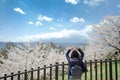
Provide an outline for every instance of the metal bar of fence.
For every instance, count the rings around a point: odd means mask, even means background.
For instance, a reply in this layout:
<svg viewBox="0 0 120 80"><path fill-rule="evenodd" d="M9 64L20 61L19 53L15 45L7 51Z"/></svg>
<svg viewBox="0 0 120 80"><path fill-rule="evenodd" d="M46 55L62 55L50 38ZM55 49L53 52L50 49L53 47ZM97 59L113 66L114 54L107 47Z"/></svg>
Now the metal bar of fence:
<svg viewBox="0 0 120 80"><path fill-rule="evenodd" d="M11 76L11 80L13 80L13 76L12 76ZM15 73L11 73L11 75L13 75Z"/></svg>
<svg viewBox="0 0 120 80"><path fill-rule="evenodd" d="M10 79L13 80L15 75L16 77L17 75L17 79L20 80L21 75L23 74L24 76L24 80L28 80L28 73L31 73L31 80L33 80L33 75L34 71L37 71L37 80L40 80L40 70L44 70L43 80L46 80L46 69L49 68L50 70L50 80L52 80L52 67L55 67L55 80L58 80L58 67L61 66L62 66L62 80L64 80L64 66L69 64L64 64L64 61L62 64L58 64L58 61L55 65L51 65L47 67L45 66L42 68L38 67L38 69L33 69L35 70L31 69L30 71L25 70L24 72L17 71L19 72L17 74L11 73L11 75L4 74L4 75L5 76L1 77L0 78L1 79L7 80L8 77L12 78ZM116 59L114 60L109 59L108 61L107 59L103 61L102 60L98 61L97 60L93 62L91 59L90 62L85 61L85 65L87 66L87 64L90 64L90 80L92 80L93 79L92 74L93 74L92 69L92 64L95 63L95 79L97 80L98 75L96 74L98 73L97 70L98 72L97 67L97 63L100 63L100 74L101 72L100 76L101 74L101 80L103 80L103 76L102 74L103 72L102 73L103 69L102 65L104 61L105 63L105 76L106 74L105 80L108 80L108 69L109 71L110 80L114 79L113 78L112 73L112 63L115 62L115 80L118 80L118 66L117 65L119 60ZM85 80L87 80L87 74L85 71ZM108 64L106 63L109 63L109 70L108 68Z"/></svg>
<svg viewBox="0 0 120 80"><path fill-rule="evenodd" d="M4 80L7 80L7 74L4 74Z"/></svg>
<svg viewBox="0 0 120 80"><path fill-rule="evenodd" d="M117 63L118 69L120 72L120 61L117 61L118 65ZM118 80L120 80L120 77L118 77ZM117 73L118 73L118 72L117 71Z"/></svg>
<svg viewBox="0 0 120 80"><path fill-rule="evenodd" d="M18 80L20 80L20 71L18 71Z"/></svg>
<svg viewBox="0 0 120 80"><path fill-rule="evenodd" d="M118 80L118 74L117 70L118 72L117 65L117 59L115 59L115 72L116 76L115 74L115 80Z"/></svg>
<svg viewBox="0 0 120 80"><path fill-rule="evenodd" d="M58 80L58 62L56 62L55 73L55 80Z"/></svg>
<svg viewBox="0 0 120 80"><path fill-rule="evenodd" d="M64 80L64 61L62 64L62 80Z"/></svg>
<svg viewBox="0 0 120 80"><path fill-rule="evenodd" d="M31 80L33 80L33 68L31 68Z"/></svg>
<svg viewBox="0 0 120 80"><path fill-rule="evenodd" d="M50 64L51 68L50 66L50 80L52 80L52 64Z"/></svg>
<svg viewBox="0 0 120 80"><path fill-rule="evenodd" d="M107 59L105 59L105 79L108 80L108 79L107 75L108 77L107 73L108 75L107 68Z"/></svg>
<svg viewBox="0 0 120 80"><path fill-rule="evenodd" d="M42 80L46 80L46 65L44 65L44 79Z"/></svg>
<svg viewBox="0 0 120 80"><path fill-rule="evenodd" d="M95 64L94 69L95 67L95 80L97 80L97 60L95 60Z"/></svg>
<svg viewBox="0 0 120 80"><path fill-rule="evenodd" d="M38 67L37 76L37 80L41 79L40 78L40 67Z"/></svg>
<svg viewBox="0 0 120 80"><path fill-rule="evenodd" d="M90 60L90 80L92 80L92 60Z"/></svg>
<svg viewBox="0 0 120 80"><path fill-rule="evenodd" d="M87 72L85 72L85 80L87 80ZM85 66L87 66L87 63L86 65L87 61L85 59Z"/></svg>
<svg viewBox="0 0 120 80"><path fill-rule="evenodd" d="M100 70L101 80L103 79L102 70L102 60L100 60Z"/></svg>
<svg viewBox="0 0 120 80"><path fill-rule="evenodd" d="M25 80L27 80L27 70L25 70L25 75L24 73Z"/></svg>
<svg viewBox="0 0 120 80"><path fill-rule="evenodd" d="M36 69L27 71L26 69L24 72L17 73L12 75L3 74L5 75L2 77L0 77L0 79L8 78L8 77L21 75L23 74L24 75L31 72L31 71L35 72L33 71L44 70L44 68L46 68L46 69L51 67L49 66L47 67L45 67ZM63 64L57 64L57 66L61 66ZM52 67L56 67L56 63L55 65L50 66ZM63 65L67 65L69 64L65 64Z"/></svg>
<svg viewBox="0 0 120 80"><path fill-rule="evenodd" d="M110 73L109 71L110 79L111 80L112 80L112 62L110 58L109 65L109 69Z"/></svg>

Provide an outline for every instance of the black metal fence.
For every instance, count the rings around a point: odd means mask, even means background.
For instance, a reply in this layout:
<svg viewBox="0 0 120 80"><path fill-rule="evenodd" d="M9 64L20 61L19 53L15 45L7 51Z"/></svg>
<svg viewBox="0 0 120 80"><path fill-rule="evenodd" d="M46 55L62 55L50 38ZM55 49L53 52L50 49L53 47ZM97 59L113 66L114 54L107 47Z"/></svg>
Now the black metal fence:
<svg viewBox="0 0 120 80"><path fill-rule="evenodd" d="M4 74L4 76L2 77L0 77L0 80L68 80L67 69L68 71L68 64L65 64L64 62L61 64L60 65L57 61L55 65L50 64L50 66L43 65L45 66L42 68L38 67L37 69L30 68L32 69L28 71L26 70L23 72L17 71L19 72L15 74L13 73L9 74L11 75ZM82 76L82 80L120 80L120 60L114 59L115 60L108 59L110 60L105 59L107 60L99 60L91 61L93 60L87 61L85 61L85 65L87 66L88 70L88 72L85 72Z"/></svg>

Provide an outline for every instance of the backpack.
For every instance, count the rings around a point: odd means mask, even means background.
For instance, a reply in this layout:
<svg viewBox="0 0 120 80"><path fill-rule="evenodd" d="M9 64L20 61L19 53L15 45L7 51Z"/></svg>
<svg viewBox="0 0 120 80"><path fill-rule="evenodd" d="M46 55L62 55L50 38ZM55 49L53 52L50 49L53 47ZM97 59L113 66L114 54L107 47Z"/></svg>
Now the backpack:
<svg viewBox="0 0 120 80"><path fill-rule="evenodd" d="M80 79L83 72L81 66L80 67L79 63L78 59L73 62L78 63L76 64L73 66L72 65L70 72L71 70L71 75L73 78L74 79Z"/></svg>

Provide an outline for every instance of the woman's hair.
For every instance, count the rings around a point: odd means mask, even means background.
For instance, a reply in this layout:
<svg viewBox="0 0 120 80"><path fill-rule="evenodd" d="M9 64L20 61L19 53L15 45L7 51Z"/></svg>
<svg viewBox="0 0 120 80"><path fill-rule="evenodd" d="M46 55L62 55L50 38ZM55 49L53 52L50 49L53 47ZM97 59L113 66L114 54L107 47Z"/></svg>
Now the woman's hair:
<svg viewBox="0 0 120 80"><path fill-rule="evenodd" d="M71 54L71 58L78 58L80 56L78 52L75 50L73 50Z"/></svg>

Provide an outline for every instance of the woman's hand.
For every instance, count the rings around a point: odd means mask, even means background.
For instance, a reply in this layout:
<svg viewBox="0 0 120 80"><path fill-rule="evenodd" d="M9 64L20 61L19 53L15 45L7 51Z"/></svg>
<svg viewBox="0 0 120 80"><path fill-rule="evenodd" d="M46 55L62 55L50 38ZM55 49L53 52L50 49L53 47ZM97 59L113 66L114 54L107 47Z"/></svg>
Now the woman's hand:
<svg viewBox="0 0 120 80"><path fill-rule="evenodd" d="M74 47L69 47L68 50L76 50L81 49L76 47L72 46Z"/></svg>
<svg viewBox="0 0 120 80"><path fill-rule="evenodd" d="M73 47L72 50L78 50L78 48L77 47Z"/></svg>

